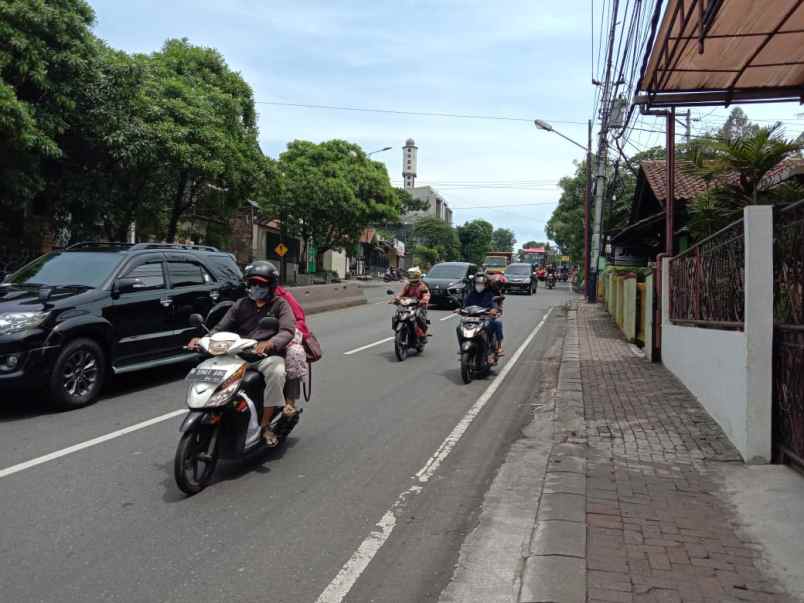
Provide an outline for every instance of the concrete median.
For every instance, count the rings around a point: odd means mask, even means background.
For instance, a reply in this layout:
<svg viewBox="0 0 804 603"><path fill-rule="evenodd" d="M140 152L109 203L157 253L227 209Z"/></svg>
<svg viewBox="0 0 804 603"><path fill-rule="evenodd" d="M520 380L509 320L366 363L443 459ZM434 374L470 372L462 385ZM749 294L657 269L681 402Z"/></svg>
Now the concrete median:
<svg viewBox="0 0 804 603"><path fill-rule="evenodd" d="M367 303L365 292L357 283L345 283L291 287L289 289L299 302L307 315L349 307Z"/></svg>

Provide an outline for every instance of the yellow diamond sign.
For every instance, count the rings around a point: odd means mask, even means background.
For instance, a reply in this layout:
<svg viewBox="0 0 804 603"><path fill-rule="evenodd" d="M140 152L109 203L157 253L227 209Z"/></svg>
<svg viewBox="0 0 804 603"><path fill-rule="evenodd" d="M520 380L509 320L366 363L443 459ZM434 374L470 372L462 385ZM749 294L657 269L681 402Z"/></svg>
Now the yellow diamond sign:
<svg viewBox="0 0 804 603"><path fill-rule="evenodd" d="M288 252L288 248L285 244L281 243L279 243L274 249L275 253L280 257L282 257Z"/></svg>

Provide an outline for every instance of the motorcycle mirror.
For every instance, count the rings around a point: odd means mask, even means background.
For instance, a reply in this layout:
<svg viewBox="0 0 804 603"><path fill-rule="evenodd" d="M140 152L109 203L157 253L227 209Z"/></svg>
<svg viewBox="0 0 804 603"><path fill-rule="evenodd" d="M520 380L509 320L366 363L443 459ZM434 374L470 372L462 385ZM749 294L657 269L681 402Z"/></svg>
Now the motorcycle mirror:
<svg viewBox="0 0 804 603"><path fill-rule="evenodd" d="M194 313L190 315L189 319L189 323L192 327L199 328L204 326L204 320L201 314Z"/></svg>
<svg viewBox="0 0 804 603"><path fill-rule="evenodd" d="M394 295L394 291L391 289L387 289L386 293L389 295Z"/></svg>
<svg viewBox="0 0 804 603"><path fill-rule="evenodd" d="M269 316L263 318L259 321L259 325L261 329L277 331L279 327L279 321L274 317Z"/></svg>

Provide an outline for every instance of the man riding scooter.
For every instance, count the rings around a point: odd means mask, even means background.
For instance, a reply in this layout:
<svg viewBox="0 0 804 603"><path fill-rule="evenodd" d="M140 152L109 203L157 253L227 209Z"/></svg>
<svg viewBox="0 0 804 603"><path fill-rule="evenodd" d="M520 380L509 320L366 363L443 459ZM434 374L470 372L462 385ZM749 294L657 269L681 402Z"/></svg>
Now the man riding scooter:
<svg viewBox="0 0 804 603"><path fill-rule="evenodd" d="M498 303L495 299L495 293L489 284L489 280L486 274L482 273L477 273L474 278L473 288L466 296L463 303L464 307L477 306L490 309L493 316L498 316L500 312ZM495 336L496 342L496 356L500 356L504 354L502 346L503 336L503 329L502 322L496 318L491 321L491 327Z"/></svg>
<svg viewBox="0 0 804 603"><path fill-rule="evenodd" d="M237 333L240 337L258 340L253 352L265 358L251 365L263 375L265 381L264 402L264 411L261 424L266 445L274 448L279 442L277 436L268 429L274 413L274 408L285 406L284 388L286 377L284 354L288 344L293 339L295 332L295 321L293 311L286 300L276 295L278 276L275 268L270 262L258 261L247 267L244 276L248 289L248 296L237 301L210 333L225 331ZM278 332L266 331L260 328L259 321L267 316L274 316L279 322ZM194 338L189 342L188 347L197 349L199 338ZM296 413L295 409L291 408L288 414Z"/></svg>
<svg viewBox="0 0 804 603"><path fill-rule="evenodd" d="M388 303L392 303L400 298L413 298L419 300L419 307L417 311L417 337L425 337L427 330L427 306L430 300L430 292L428 287L422 280L422 273L419 267L412 267L407 272L407 282L398 296Z"/></svg>

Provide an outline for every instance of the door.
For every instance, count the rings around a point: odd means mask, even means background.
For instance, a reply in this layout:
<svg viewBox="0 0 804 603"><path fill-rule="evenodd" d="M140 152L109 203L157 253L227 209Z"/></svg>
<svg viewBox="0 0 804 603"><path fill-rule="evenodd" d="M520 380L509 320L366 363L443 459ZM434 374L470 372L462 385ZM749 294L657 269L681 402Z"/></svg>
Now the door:
<svg viewBox="0 0 804 603"><path fill-rule="evenodd" d="M191 256L174 255L168 254L166 264L172 304L170 308L170 318L172 329L174 333L173 347L178 350L188 342L191 337L202 335L189 325L189 319L192 314L196 313L205 318L219 296L219 285L208 269L198 260Z"/></svg>
<svg viewBox="0 0 804 603"><path fill-rule="evenodd" d="M171 347L172 334L169 322L169 300L163 264L162 254L152 254L138 257L122 269L116 282L121 278L134 280L130 287L115 292L112 304L104 310L104 315L112 324L115 336L114 366L119 366L152 360L164 355Z"/></svg>

